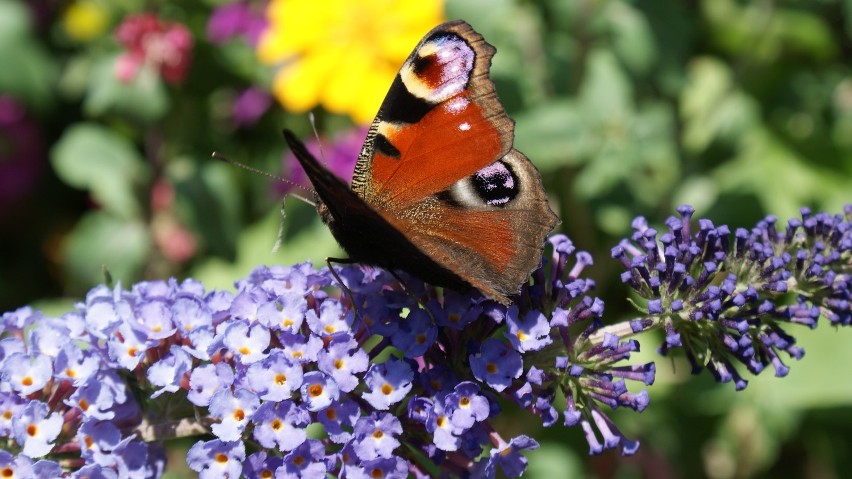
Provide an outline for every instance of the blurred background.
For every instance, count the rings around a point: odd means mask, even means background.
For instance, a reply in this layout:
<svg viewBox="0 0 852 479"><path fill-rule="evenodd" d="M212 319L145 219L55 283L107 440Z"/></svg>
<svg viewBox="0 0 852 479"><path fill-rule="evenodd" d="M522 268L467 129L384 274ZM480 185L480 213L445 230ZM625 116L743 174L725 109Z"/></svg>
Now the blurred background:
<svg viewBox="0 0 852 479"><path fill-rule="evenodd" d="M515 143L539 168L565 233L597 259L590 271L607 306L607 322L629 319L632 313L608 250L629 232L631 218L641 214L658 226L679 204L688 203L717 224L748 227L769 213L785 221L804 206L836 213L852 200L852 2L839 0L778 1L474 0L327 0L214 1L0 0L0 309L5 312L30 303L51 314L65 311L108 274L126 285L142 279L195 276L209 288L227 288L258 264L287 264L342 254L310 206L290 198L280 210L286 193L295 187L211 159L212 151L303 185L307 182L286 152L280 129L291 128L316 148L307 113L314 112L327 166L348 181L368 125L396 71L423 34L445 19L464 18L498 49L490 72L507 111L517 121ZM657 360L657 383L650 388L651 405L643 414L626 412L612 416L620 428L643 443L637 456L623 459L614 452L590 459L580 430L528 430L536 421L519 412L501 415L498 430L535 436L543 446L530 454L528 477L580 477L841 478L852 469L852 386L850 332L791 330L809 354L783 380L761 375L740 394L703 376L691 377L684 361L659 358L653 351L660 338L646 336L638 362ZM188 477L180 452L175 454L169 478ZM284 238L279 252L271 252L281 226Z"/></svg>

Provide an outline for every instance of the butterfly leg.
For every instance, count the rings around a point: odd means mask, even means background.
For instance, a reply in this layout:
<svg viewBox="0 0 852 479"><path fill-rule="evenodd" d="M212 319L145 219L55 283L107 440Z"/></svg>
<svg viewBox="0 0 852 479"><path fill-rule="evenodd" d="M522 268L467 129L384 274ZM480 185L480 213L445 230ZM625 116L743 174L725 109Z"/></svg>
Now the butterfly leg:
<svg viewBox="0 0 852 479"><path fill-rule="evenodd" d="M333 263L342 264L353 264L358 263L350 258L338 258L326 257L326 263L331 273L349 298L353 309L357 313L357 309L354 296L351 290L342 280L331 264Z"/></svg>

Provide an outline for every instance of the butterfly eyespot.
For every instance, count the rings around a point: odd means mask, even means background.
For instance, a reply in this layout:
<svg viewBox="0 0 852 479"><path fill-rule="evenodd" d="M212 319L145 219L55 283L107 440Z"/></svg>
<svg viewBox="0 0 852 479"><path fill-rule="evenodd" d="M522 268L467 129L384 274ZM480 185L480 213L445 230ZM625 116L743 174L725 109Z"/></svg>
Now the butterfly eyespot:
<svg viewBox="0 0 852 479"><path fill-rule="evenodd" d="M518 187L518 181L516 176L504 162L499 161L479 171L470 179L472 183L477 195L490 206L502 207L514 199L519 192Z"/></svg>

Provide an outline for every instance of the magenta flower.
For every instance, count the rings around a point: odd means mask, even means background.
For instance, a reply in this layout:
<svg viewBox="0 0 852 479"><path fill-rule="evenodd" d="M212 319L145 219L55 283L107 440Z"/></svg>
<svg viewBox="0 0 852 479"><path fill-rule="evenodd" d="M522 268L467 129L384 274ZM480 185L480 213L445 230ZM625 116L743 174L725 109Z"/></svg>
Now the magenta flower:
<svg viewBox="0 0 852 479"><path fill-rule="evenodd" d="M115 31L116 40L127 50L116 61L116 76L124 82L131 82L144 65L153 68L170 84L180 84L185 77L190 65L194 40L188 29L180 23L163 21L151 12L126 17Z"/></svg>
<svg viewBox="0 0 852 479"><path fill-rule="evenodd" d="M267 26L267 22L264 15L265 3L255 8L248 1L239 1L216 7L207 22L206 35L210 42L215 44L222 43L237 37L241 37L252 47L256 46L261 35Z"/></svg>

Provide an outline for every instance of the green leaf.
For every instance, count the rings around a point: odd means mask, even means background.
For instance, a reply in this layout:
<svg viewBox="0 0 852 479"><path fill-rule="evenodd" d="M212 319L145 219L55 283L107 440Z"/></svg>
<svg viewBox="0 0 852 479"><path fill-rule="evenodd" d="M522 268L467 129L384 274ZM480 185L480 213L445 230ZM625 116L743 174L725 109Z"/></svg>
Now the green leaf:
<svg viewBox="0 0 852 479"><path fill-rule="evenodd" d="M577 164L587 159L598 146L599 142L590 132L589 126L575 102L565 99L559 99L527 110L515 116L516 123L515 136L515 147L528 156L542 172L556 169L564 165Z"/></svg>
<svg viewBox="0 0 852 479"><path fill-rule="evenodd" d="M844 202L848 203L850 188L849 177L834 170L818 168L791 148L771 131L763 128L753 128L743 139L737 156L719 167L713 173L723 193L750 194L759 199L765 211L770 211L782 218L797 216L802 205L811 205L832 210L839 210Z"/></svg>
<svg viewBox="0 0 852 479"><path fill-rule="evenodd" d="M68 275L76 282L87 288L104 282L103 268L108 269L113 278L127 284L137 279L148 256L151 246L151 239L145 224L140 221L126 221L103 211L96 211L85 214L67 238L62 248Z"/></svg>
<svg viewBox="0 0 852 479"><path fill-rule="evenodd" d="M694 153L700 153L709 147L711 143L718 140L733 144L747 131L759 122L758 108L754 100L739 90L733 81L732 74L729 67L716 59L705 57L695 59L691 62L689 72L689 83L681 93L681 115L684 121L683 142L684 147Z"/></svg>
<svg viewBox="0 0 852 479"><path fill-rule="evenodd" d="M622 69L612 51L604 48L596 48L590 52L587 62L587 71L582 83L579 93L580 105L589 120L604 122L615 128L617 124L627 121L633 112L633 90L627 76Z"/></svg>
<svg viewBox="0 0 852 479"><path fill-rule="evenodd" d="M604 13L610 24L613 46L613 51L617 54L619 59L635 73L644 74L648 72L656 60L657 53L651 28L645 16L633 6L623 2L610 2Z"/></svg>
<svg viewBox="0 0 852 479"><path fill-rule="evenodd" d="M22 101L32 108L42 110L48 107L54 98L54 80L57 75L56 69L45 49L31 36L31 20L24 3L0 1L0 55L4 66L0 68L0 92L10 95Z"/></svg>
<svg viewBox="0 0 852 479"><path fill-rule="evenodd" d="M90 191L93 197L104 209L126 218L139 217L143 210L134 191L148 178L149 170L131 143L108 129L96 124L80 123L69 128L55 145L51 152L51 158L54 170L61 179L72 186Z"/></svg>
<svg viewBox="0 0 852 479"><path fill-rule="evenodd" d="M132 81L128 83L123 82L117 78L115 71L116 55L99 60L93 67L90 86L85 98L83 107L87 114L94 116L99 116L109 113L121 114L148 123L161 119L169 110L170 102L165 88L158 74L153 68L146 66L141 67Z"/></svg>

